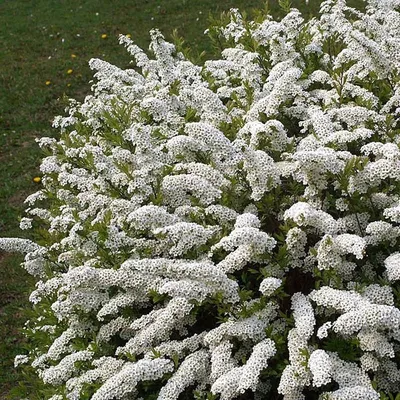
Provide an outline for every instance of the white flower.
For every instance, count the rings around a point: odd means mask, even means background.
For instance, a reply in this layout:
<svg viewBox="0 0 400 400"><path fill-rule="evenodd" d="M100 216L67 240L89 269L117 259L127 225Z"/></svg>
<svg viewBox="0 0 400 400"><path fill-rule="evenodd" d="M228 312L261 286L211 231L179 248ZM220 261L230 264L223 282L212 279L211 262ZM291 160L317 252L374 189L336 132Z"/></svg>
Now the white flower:
<svg viewBox="0 0 400 400"><path fill-rule="evenodd" d="M26 355L16 355L14 359L14 367L16 368L20 365L29 362L29 357Z"/></svg>
<svg viewBox="0 0 400 400"><path fill-rule="evenodd" d="M319 229L323 232L332 234L336 233L337 229L337 223L332 216L321 210L317 210L315 209L307 203L303 202L298 202L291 207L285 211L284 216L285 220L290 219L300 226L312 226Z"/></svg>
<svg viewBox="0 0 400 400"><path fill-rule="evenodd" d="M328 384L332 380L331 373L332 365L328 354L323 350L316 350L312 352L308 361L308 365L312 374L313 378L313 385L319 387Z"/></svg>
<svg viewBox="0 0 400 400"><path fill-rule="evenodd" d="M143 359L135 363L127 362L120 371L105 381L105 382L96 392L92 397L93 400L104 400L111 399L116 397L120 398L125 395L135 393L137 384L142 381L160 379L165 374L173 371L173 361L161 358L157 358L153 360Z"/></svg>
<svg viewBox="0 0 400 400"><path fill-rule="evenodd" d="M388 277L390 281L400 280L400 253L396 252L390 256L385 259L385 261L384 261Z"/></svg>
<svg viewBox="0 0 400 400"><path fill-rule="evenodd" d="M261 291L263 295L267 296L271 295L274 291L280 287L282 283L282 280L277 278L269 277L270 278L266 278L261 282L259 291L260 290Z"/></svg>
<svg viewBox="0 0 400 400"><path fill-rule="evenodd" d="M40 249L40 246L30 240L26 239L8 238L0 238L0 248L2 251L13 252L30 253L36 250Z"/></svg>
<svg viewBox="0 0 400 400"><path fill-rule="evenodd" d="M267 367L269 358L275 355L276 351L274 343L269 339L265 339L254 347L253 351L246 364L241 367L236 367L231 369L226 373L220 376L213 384L210 391L214 394L219 393L221 394L221 400L230 400L235 398L239 394L244 393L247 389L251 389L254 393L258 381L258 377L261 371Z"/></svg>
<svg viewBox="0 0 400 400"><path fill-rule="evenodd" d="M181 393L185 390L185 388L196 382L201 382L207 380L208 370L209 356L208 352L204 350L200 350L186 357L178 369L168 381L166 385L162 387L158 395L158 400L173 400L178 398Z"/></svg>

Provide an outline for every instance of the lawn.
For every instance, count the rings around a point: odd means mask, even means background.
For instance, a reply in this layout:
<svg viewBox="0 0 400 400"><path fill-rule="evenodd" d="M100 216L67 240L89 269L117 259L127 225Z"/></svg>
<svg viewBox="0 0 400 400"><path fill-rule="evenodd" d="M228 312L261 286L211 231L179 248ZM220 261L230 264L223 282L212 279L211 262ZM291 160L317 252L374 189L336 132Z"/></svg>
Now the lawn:
<svg viewBox="0 0 400 400"><path fill-rule="evenodd" d="M206 51L206 58L212 57L213 53L209 41L203 33L208 26L209 15L218 16L220 12L235 7L250 12L254 8L264 7L265 0L116 0L105 2L93 0L4 0L0 5L0 199L0 237L24 236L18 227L18 220L23 214L23 201L27 195L39 189L41 184L34 182L33 178L40 175L39 168L41 153L34 139L43 136L56 136L57 132L51 129L51 122L54 116L63 113L66 96L81 100L89 93L91 74L88 64L89 58L98 57L122 67L129 67L130 59L123 47L117 45L117 34L130 34L135 43L147 48L149 41L148 30L157 26L169 39L174 27L189 45L199 52ZM23 258L0 253L0 398L20 398L10 394L10 390L25 384L26 378L13 369L13 357L23 351L24 341L19 331L26 318L26 311L29 307L28 296L34 281L18 266ZM306 16L317 13L320 0L309 0L308 7L304 1L296 0L293 5L303 10ZM270 1L270 8L275 15L280 11L276 1Z"/></svg>

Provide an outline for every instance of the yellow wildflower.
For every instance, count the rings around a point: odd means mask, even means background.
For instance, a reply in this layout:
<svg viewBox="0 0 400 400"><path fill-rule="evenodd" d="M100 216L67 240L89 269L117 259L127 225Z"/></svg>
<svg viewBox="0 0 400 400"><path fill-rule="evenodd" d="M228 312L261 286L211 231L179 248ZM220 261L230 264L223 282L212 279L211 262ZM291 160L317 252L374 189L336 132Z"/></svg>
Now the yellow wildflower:
<svg viewBox="0 0 400 400"><path fill-rule="evenodd" d="M45 83L47 86L51 84L51 81L49 80L48 79Z"/></svg>
<svg viewBox="0 0 400 400"><path fill-rule="evenodd" d="M68 69L67 72L67 74L72 74L73 73L73 69Z"/></svg>
<svg viewBox="0 0 400 400"><path fill-rule="evenodd" d="M127 39L128 38L131 38L131 34L127 33L129 34L126 34Z"/></svg>
<svg viewBox="0 0 400 400"><path fill-rule="evenodd" d="M35 183L39 183L41 180L42 179L38 176L37 176L33 178L33 180Z"/></svg>
<svg viewBox="0 0 400 400"><path fill-rule="evenodd" d="M106 39L107 38L107 34L102 34L101 37L102 39Z"/></svg>
<svg viewBox="0 0 400 400"><path fill-rule="evenodd" d="M76 54L71 54L71 58L76 58L77 57Z"/></svg>

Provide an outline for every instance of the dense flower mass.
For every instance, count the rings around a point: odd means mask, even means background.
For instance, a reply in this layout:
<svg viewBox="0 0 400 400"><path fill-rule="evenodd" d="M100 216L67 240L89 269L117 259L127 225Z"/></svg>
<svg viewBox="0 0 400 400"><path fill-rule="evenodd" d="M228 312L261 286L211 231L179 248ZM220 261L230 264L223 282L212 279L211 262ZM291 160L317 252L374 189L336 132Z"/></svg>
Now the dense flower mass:
<svg viewBox="0 0 400 400"><path fill-rule="evenodd" d="M222 58L195 65L156 30L151 32L151 58L126 36L119 38L135 60L135 69L123 70L97 58L90 61L96 80L92 93L82 104L71 100L68 117L57 117L53 125L61 130L61 139L41 138L38 144L48 153L41 165L43 188L27 198L27 216L21 220L21 229L33 229L38 240L0 239L0 249L26 253L24 267L38 279L30 298L37 314L24 327L31 344L31 352L18 356L15 363L32 366L46 385L45 395L54 400L115 399L284 399L379 400L400 392L400 0L368 0L364 12L347 6L345 0L326 0L321 6L319 17L306 21L295 8L279 21L266 14L250 21L234 9L223 25L210 27L209 35L223 45Z"/></svg>

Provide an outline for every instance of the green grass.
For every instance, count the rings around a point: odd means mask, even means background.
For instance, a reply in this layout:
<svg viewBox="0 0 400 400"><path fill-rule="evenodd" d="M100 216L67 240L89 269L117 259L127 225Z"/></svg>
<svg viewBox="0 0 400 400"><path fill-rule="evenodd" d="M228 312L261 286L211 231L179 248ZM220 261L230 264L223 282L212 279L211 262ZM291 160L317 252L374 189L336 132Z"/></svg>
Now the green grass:
<svg viewBox="0 0 400 400"><path fill-rule="evenodd" d="M149 42L148 30L157 26L169 39L175 27L191 48L207 52L206 58L212 57L212 51L207 37L203 33L208 26L208 15L218 16L220 12L233 7L248 11L254 8L263 8L264 0L117 0L100 2L92 0L5 0L0 3L0 197L0 237L24 236L18 228L18 220L23 214L23 201L26 196L40 188L40 184L34 183L33 178L39 174L40 151L34 140L37 137L58 135L50 126L54 116L63 113L63 103L60 99L66 96L82 100L89 91L92 74L88 66L89 58L98 57L122 67L128 67L130 59L123 47L117 45L117 34L131 34L133 40L146 49ZM0 254L0 398L16 398L9 394L11 389L24 384L26 378L13 369L13 357L23 351L24 341L19 331L26 318L25 310L29 308L28 297L34 282L20 267L21 257ZM306 16L317 13L320 0L310 0L308 7L302 0L295 0L292 5L302 9ZM275 14L279 9L277 1L270 0L270 7ZM102 39L104 33L108 38Z"/></svg>

